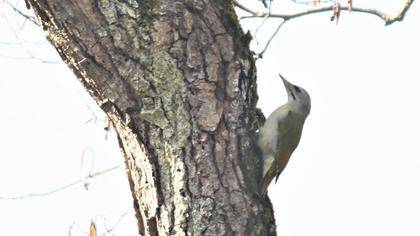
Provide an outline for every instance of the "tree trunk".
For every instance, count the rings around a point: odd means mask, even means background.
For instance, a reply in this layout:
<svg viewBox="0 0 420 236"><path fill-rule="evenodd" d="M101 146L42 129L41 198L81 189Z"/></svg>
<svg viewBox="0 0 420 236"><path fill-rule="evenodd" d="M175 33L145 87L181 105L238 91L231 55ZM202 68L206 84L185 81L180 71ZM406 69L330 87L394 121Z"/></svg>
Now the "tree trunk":
<svg viewBox="0 0 420 236"><path fill-rule="evenodd" d="M146 235L276 235L271 203L267 197L260 199L257 194L260 177L260 162L256 148L257 113L256 74L254 60L248 46L248 38L243 34L230 0L183 0L166 1L138 0L114 1L108 0L92 1L26 0L33 9L46 32L49 40L113 123L124 155L140 233Z"/></svg>

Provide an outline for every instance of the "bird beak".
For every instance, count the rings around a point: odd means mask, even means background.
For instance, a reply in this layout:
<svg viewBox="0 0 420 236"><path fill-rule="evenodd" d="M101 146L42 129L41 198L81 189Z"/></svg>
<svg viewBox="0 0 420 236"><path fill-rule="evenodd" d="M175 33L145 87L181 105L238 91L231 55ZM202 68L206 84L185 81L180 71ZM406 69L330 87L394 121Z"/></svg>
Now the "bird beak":
<svg viewBox="0 0 420 236"><path fill-rule="evenodd" d="M283 81L283 83L287 91L290 87L291 85L291 83L289 83L280 73L279 76Z"/></svg>

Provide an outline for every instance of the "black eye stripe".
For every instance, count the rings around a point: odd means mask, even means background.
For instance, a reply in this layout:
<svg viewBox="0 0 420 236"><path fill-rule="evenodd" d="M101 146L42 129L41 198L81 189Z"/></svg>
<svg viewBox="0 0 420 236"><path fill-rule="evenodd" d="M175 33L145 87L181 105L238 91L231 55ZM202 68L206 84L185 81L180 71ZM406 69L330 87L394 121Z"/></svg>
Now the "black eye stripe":
<svg viewBox="0 0 420 236"><path fill-rule="evenodd" d="M291 92L291 97L292 95L293 100L296 100L296 98L293 92Z"/></svg>
<svg viewBox="0 0 420 236"><path fill-rule="evenodd" d="M296 92L300 93L301 91L299 87L295 86L293 86Z"/></svg>

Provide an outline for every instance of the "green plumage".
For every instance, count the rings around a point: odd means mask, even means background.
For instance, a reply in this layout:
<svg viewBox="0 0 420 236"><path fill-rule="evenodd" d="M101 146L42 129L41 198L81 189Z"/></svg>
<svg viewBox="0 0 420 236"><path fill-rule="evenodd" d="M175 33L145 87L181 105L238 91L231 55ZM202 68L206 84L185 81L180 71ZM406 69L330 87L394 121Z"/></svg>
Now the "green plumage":
<svg viewBox="0 0 420 236"><path fill-rule="evenodd" d="M301 137L303 127L305 120L309 113L310 109L310 98L308 93L303 89L293 85L283 79L288 94L289 102L278 108L269 116L259 133L259 140L258 144L262 154L263 162L263 177L261 184L260 194L262 195L266 193L268 186L276 176L276 181L286 166L293 152L298 145Z"/></svg>

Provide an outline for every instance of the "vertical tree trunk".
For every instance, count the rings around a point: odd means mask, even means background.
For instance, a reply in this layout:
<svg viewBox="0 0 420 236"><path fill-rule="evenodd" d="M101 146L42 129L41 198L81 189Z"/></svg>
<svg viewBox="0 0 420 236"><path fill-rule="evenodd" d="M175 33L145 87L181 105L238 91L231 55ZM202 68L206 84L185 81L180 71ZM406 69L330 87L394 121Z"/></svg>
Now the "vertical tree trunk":
<svg viewBox="0 0 420 236"><path fill-rule="evenodd" d="M37 16L47 34L48 39L112 121L116 129L125 160L140 232L144 235L275 235L275 226L271 204L267 198L261 199L257 196L260 166L255 147L258 126L256 104L257 100L255 67L246 36L242 32L230 1L226 0L136 0L115 1L109 0L85 0L69 1L47 0L27 0Z"/></svg>

